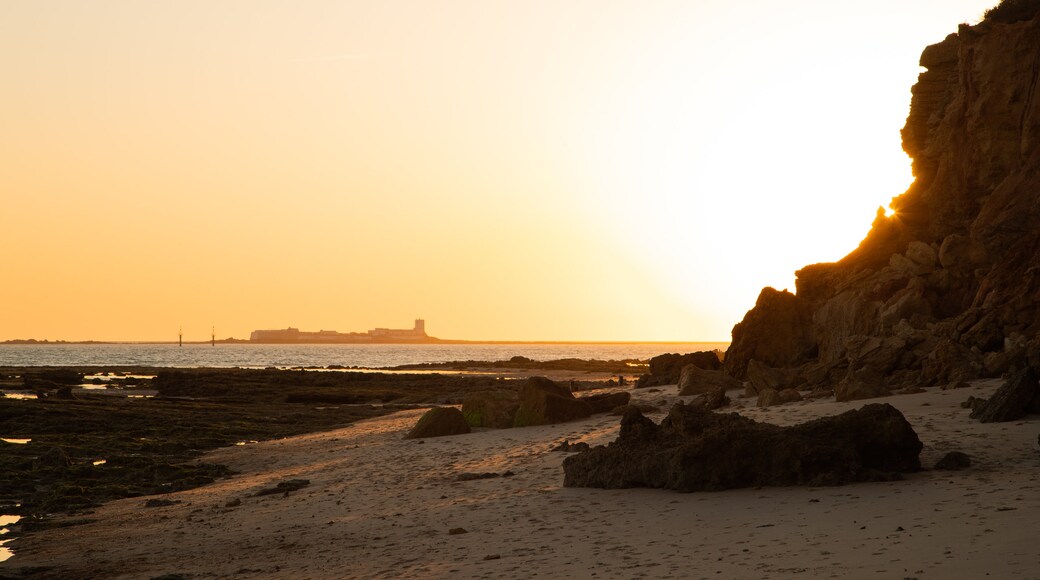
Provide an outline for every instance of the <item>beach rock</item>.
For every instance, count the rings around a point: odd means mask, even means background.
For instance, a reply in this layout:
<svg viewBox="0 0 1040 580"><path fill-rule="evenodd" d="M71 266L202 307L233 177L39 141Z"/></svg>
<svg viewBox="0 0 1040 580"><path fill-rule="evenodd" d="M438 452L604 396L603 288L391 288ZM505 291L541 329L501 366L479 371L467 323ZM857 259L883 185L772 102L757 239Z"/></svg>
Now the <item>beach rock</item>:
<svg viewBox="0 0 1040 580"><path fill-rule="evenodd" d="M848 373L846 377L834 388L835 400L842 402L889 396L891 392L882 374L874 369L864 367Z"/></svg>
<svg viewBox="0 0 1040 580"><path fill-rule="evenodd" d="M779 392L775 389L766 387L757 392L757 407L767 407L779 404Z"/></svg>
<svg viewBox="0 0 1040 580"><path fill-rule="evenodd" d="M513 389L499 389L498 390L477 392L466 396L463 401L461 411L467 423L472 427L506 428L511 427L517 410L519 406L519 394Z"/></svg>
<svg viewBox="0 0 1040 580"><path fill-rule="evenodd" d="M424 413L417 423L405 437L405 439L414 439L455 435L470 433L471 429L461 411L453 407L435 407Z"/></svg>
<svg viewBox="0 0 1040 580"><path fill-rule="evenodd" d="M674 405L660 426L633 409L623 417L619 437L607 446L599 446L564 459L565 486L612 488L647 487L687 491L709 491L761 485L833 485L852 482L897 479L899 474L920 470L919 454L923 446L913 429L900 412L888 404L871 404L859 409L789 427L760 423L734 413L720 414L682 403Z"/></svg>
<svg viewBox="0 0 1040 580"><path fill-rule="evenodd" d="M716 387L710 391L700 395L688 404L698 406L710 411L718 409L726 406L730 403L730 399L726 395L725 389L721 387Z"/></svg>
<svg viewBox="0 0 1040 580"><path fill-rule="evenodd" d="M681 369L678 381L679 395L683 396L698 395L712 392L720 388L725 392L726 390L740 388L742 383L719 370L706 370L694 364L688 364Z"/></svg>
<svg viewBox="0 0 1040 580"><path fill-rule="evenodd" d="M682 354L670 353L657 356L650 359L649 364L649 373L639 376L635 387L641 388L678 383L682 369L688 365L692 365L705 370L717 370L723 367L717 353L710 351L701 351L692 353Z"/></svg>
<svg viewBox="0 0 1040 580"><path fill-rule="evenodd" d="M526 379L519 392L520 403L514 419L513 426L518 427L564 422L591 416L593 407L589 403L575 398L571 391L544 377L531 377Z"/></svg>
<svg viewBox="0 0 1040 580"><path fill-rule="evenodd" d="M650 413L658 410L654 405L643 403L631 403L629 404L617 407L611 410L610 414L614 416L623 416L630 409L636 409L642 413Z"/></svg>
<svg viewBox="0 0 1040 580"><path fill-rule="evenodd" d="M41 386L50 388L59 385L78 385L84 382L84 374L80 372L69 369L59 369L48 369L26 373L23 377L23 383L28 388Z"/></svg>
<svg viewBox="0 0 1040 580"><path fill-rule="evenodd" d="M1011 373L1002 386L985 402L972 406L971 418L976 419L984 423L1013 421L1021 418L1032 412L1040 396L1040 383L1038 383L1037 373L1029 367L1025 367Z"/></svg>
<svg viewBox="0 0 1040 580"><path fill-rule="evenodd" d="M959 470L967 468L971 466L971 461L968 455L959 451L953 451L946 454L938 461L934 467L935 470Z"/></svg>
<svg viewBox="0 0 1040 580"><path fill-rule="evenodd" d="M725 356L725 368L728 374L738 379L745 378L749 361L756 360L773 367L793 366L815 356L817 351L817 343L812 331L812 315L811 304L786 291L780 291L767 287L762 290L755 307L732 329L732 343Z"/></svg>
<svg viewBox="0 0 1040 580"><path fill-rule="evenodd" d="M580 397L577 399L588 404L592 407L592 413L604 413L609 412L613 409L628 404L631 398L631 393L624 391L615 391L617 392L603 393Z"/></svg>
<svg viewBox="0 0 1040 580"><path fill-rule="evenodd" d="M748 395L752 396L760 394L764 390L770 390L778 391L787 388L791 382L789 374L783 370L768 366L756 360L750 360L747 366L746 377L748 381Z"/></svg>

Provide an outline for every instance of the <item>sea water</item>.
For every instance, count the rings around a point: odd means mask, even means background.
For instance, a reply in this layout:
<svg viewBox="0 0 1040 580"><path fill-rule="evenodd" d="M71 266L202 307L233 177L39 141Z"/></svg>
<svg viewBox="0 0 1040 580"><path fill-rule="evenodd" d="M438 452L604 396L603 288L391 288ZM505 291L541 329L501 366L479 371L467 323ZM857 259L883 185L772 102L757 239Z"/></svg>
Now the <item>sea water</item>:
<svg viewBox="0 0 1040 580"><path fill-rule="evenodd" d="M683 353L727 348L728 342L693 342L689 343L622 343L414 344L330 344L308 345L236 344L195 344L180 346L173 344L0 344L0 366L115 366L247 368L286 367L325 367L335 365L347 367L380 368L402 365L467 360L496 361L521 356L540 361L568 358L607 360L647 359L666 352Z"/></svg>

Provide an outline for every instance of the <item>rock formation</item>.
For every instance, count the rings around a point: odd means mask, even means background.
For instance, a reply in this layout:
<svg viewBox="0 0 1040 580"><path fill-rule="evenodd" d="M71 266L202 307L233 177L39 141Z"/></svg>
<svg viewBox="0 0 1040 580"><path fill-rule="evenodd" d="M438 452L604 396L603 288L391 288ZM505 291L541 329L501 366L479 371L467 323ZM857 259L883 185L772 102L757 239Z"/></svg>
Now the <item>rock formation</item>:
<svg viewBox="0 0 1040 580"><path fill-rule="evenodd" d="M872 404L859 409L789 427L760 423L736 414L718 414L694 405L679 404L673 407L659 426L634 409L624 415L618 440L566 458L564 486L614 488L643 487L662 488L684 491L705 491L764 485L834 485L848 482L897 479L900 473L920 470L919 455L922 445L915 432L900 412L890 405Z"/></svg>
<svg viewBox="0 0 1040 580"><path fill-rule="evenodd" d="M712 392L719 388L724 392L730 389L736 389L742 386L741 382L729 376L724 371L712 370L705 370L693 363L682 367L678 382L680 396L698 395Z"/></svg>
<svg viewBox="0 0 1040 580"><path fill-rule="evenodd" d="M518 427L556 423L588 417L593 413L592 407L588 402L575 398L569 389L559 385L546 377L531 377L526 379L519 392L520 403L514 418L513 426Z"/></svg>
<svg viewBox="0 0 1040 580"><path fill-rule="evenodd" d="M497 389L499 390L477 392L466 396L463 401L461 411L468 424L473 427L507 428L512 426L516 412L519 407L519 396L515 390L507 389Z"/></svg>
<svg viewBox="0 0 1040 580"><path fill-rule="evenodd" d="M412 439L453 435L470 433L471 429L460 410L454 407L435 407L424 413L410 432L406 434L405 439Z"/></svg>
<svg viewBox="0 0 1040 580"><path fill-rule="evenodd" d="M1040 86L1040 1L1006 0L976 26L962 25L958 32L924 50L919 64L926 69L913 88L910 114L902 131L903 148L912 158L915 181L905 193L891 201L892 216L879 209L869 233L859 246L839 262L810 265L797 272L796 294L764 288L754 308L734 327L732 344L725 358L726 372L738 379L747 378L752 361L790 371L809 388L836 388L840 400L880 396L901 387L939 385L1001 375L1040 349Z"/></svg>
<svg viewBox="0 0 1040 580"><path fill-rule="evenodd" d="M659 355L650 359L649 364L649 373L641 375L638 380L636 386L638 388L672 384L676 384L679 380L682 369L690 364L706 370L717 370L723 367L717 353L710 351L703 351L693 353L683 354L670 353Z"/></svg>

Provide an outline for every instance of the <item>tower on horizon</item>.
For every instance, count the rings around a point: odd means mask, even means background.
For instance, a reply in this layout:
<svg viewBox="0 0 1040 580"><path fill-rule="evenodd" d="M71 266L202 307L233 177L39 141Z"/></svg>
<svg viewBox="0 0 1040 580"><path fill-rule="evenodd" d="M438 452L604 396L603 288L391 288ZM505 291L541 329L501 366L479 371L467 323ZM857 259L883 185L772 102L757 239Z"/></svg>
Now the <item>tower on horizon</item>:
<svg viewBox="0 0 1040 580"><path fill-rule="evenodd" d="M423 319L417 318L414 323L414 328L413 330L417 333L421 333L425 334L425 323Z"/></svg>

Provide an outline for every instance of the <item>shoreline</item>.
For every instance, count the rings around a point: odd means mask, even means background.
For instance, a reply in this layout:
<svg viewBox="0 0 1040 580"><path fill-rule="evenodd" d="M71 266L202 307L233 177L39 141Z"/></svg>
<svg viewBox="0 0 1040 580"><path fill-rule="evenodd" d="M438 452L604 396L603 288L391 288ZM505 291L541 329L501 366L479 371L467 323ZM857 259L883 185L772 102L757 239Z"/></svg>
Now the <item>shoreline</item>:
<svg viewBox="0 0 1040 580"><path fill-rule="evenodd" d="M600 415L574 422L418 440L400 439L423 411L413 410L360 421L346 428L209 451L202 459L223 464L240 473L209 485L162 496L179 503L145 509L144 498L119 499L94 510L95 522L18 538L13 543L15 557L0 565L5 574L35 566L54 566L37 577L57 577L69 573L102 578L151 577L166 574L262 577L478 577L527 578L534 574L610 577L703 577L760 578L863 576L939 578L1038 577L1032 524L1040 513L1036 438L1040 416L1009 423L983 424L970 420L960 404L968 395L989 396L1000 383L989 379L958 390L927 389L923 392L847 403L816 399L761 409L735 393L732 411L777 424L792 424L876 402L892 403L906 415L925 445L921 461L928 469L948 450L963 450L973 459L972 467L958 472L921 471L901 481L826 487L759 488L685 494L651 489L603 490L562 487L562 453L549 450L564 439L605 445L617 435L618 417ZM657 422L677 398L675 385L632 390L633 400L660 410L647 414ZM255 491L289 479L307 479L308 486L284 495L254 496ZM515 476L459 482L463 472L515 472Z"/></svg>

